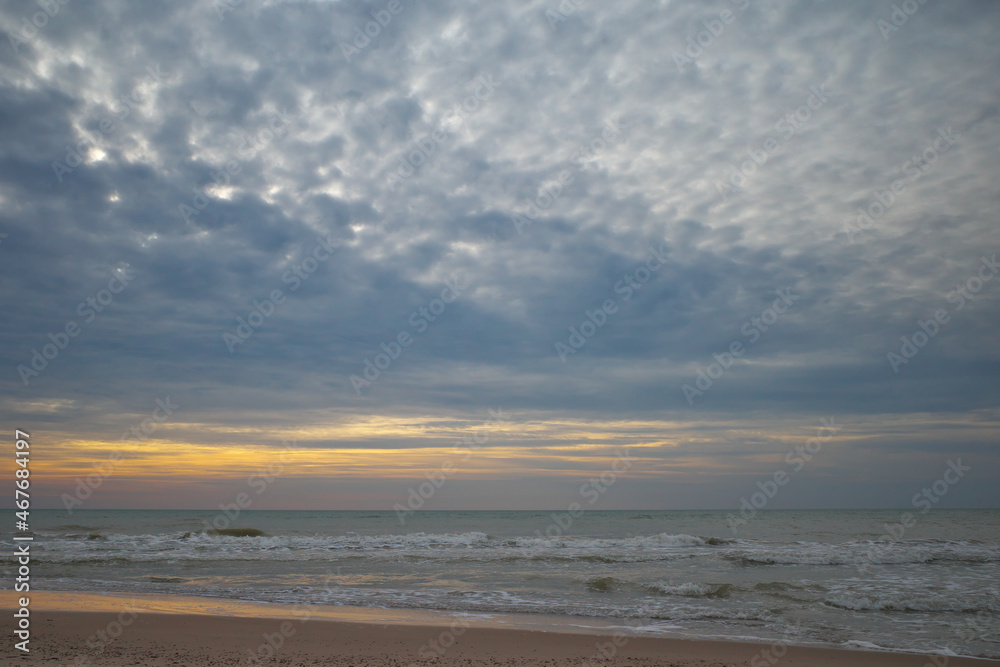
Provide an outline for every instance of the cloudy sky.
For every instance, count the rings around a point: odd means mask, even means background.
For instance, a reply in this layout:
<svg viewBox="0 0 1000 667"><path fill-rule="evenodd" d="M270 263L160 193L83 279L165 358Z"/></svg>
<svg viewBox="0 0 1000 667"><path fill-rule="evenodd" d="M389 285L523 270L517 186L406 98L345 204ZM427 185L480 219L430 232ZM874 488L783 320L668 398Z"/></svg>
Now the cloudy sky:
<svg viewBox="0 0 1000 667"><path fill-rule="evenodd" d="M68 493L88 508L213 508L247 487L247 476L269 466L281 473L253 508L390 509L430 474L448 466L447 481L424 508L564 508L623 451L635 462L594 508L735 508L778 470L792 478L768 507L905 507L955 461L971 468L938 507L998 507L1000 397L998 229L1000 6L992 2L675 1L465 0L106 2L3 2L0 53L0 413L6 429L31 432L34 507L61 508ZM100 486L76 491L87 474Z"/></svg>

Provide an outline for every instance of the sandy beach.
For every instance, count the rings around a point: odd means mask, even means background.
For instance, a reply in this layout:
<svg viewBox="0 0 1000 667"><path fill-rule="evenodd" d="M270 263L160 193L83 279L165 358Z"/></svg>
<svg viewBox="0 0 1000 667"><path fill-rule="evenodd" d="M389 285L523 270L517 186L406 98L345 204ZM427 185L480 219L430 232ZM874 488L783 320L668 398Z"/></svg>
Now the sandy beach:
<svg viewBox="0 0 1000 667"><path fill-rule="evenodd" d="M385 666L432 665L669 665L679 667L759 667L763 665L803 666L956 667L996 664L1000 661L747 643L626 636L610 632L570 632L488 627L460 621L423 625L344 621L289 612L284 618L246 616L249 607L235 610L238 615L223 616L147 611L156 604L105 596L103 606L123 611L62 611L54 608L79 601L76 597L42 594L32 612L30 655L21 654L9 641L0 652L4 664L51 662L62 665L132 665L155 666L180 665L359 665ZM11 615L4 613L4 635L11 636ZM190 600L178 599L174 611Z"/></svg>
<svg viewBox="0 0 1000 667"><path fill-rule="evenodd" d="M119 638L98 649L87 649L88 638L119 619L117 614L78 612L50 612L39 615L31 655L23 658L8 644L3 651L4 664L53 661L61 665L156 666L179 665L368 665L381 667L431 664L440 666L477 665L535 665L562 666L596 664L615 666L637 665L687 667L738 667L776 664L767 659L774 649L765 645L652 638L616 638L611 636L471 628L457 636L447 627L380 625L317 621L304 624L294 620L257 619L156 614L140 614ZM953 658L932 660L927 656L795 647L788 647L779 664L789 666L918 667L947 664L952 667L996 664L1000 661ZM280 646L272 657L268 648L267 639Z"/></svg>

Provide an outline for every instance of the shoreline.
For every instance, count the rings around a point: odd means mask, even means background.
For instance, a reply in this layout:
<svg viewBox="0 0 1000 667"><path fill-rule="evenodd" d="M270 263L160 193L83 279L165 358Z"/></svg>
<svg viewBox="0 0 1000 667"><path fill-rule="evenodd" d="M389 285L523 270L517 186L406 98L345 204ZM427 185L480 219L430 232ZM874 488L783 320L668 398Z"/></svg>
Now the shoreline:
<svg viewBox="0 0 1000 667"><path fill-rule="evenodd" d="M67 665L161 665L165 664L232 665L281 664L330 665L362 664L367 665L457 665L480 664L503 665L672 665L676 667L770 665L776 659L783 665L921 667L966 667L1000 665L999 660L848 648L837 648L748 641L651 636L627 631L626 626L597 619L574 619L571 626L561 617L401 610L377 608L280 605L208 598L43 591L30 593L32 618L31 659L54 660ZM24 656L9 643L0 652L5 665ZM13 610L15 593L7 589L0 598L0 607ZM12 617L4 613L5 625L10 625ZM164 663L160 656L173 656Z"/></svg>

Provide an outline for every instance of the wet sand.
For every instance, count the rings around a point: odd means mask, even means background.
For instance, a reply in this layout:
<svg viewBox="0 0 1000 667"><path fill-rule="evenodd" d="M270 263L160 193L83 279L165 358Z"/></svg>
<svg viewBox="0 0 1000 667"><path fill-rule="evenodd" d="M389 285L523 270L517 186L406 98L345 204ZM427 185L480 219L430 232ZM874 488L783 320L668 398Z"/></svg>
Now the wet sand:
<svg viewBox="0 0 1000 667"><path fill-rule="evenodd" d="M616 635L609 629L591 628L569 632L508 627L486 627L453 617L435 624L333 620L329 617L276 606L277 616L252 616L252 602L241 608L238 615L205 615L206 598L193 604L203 613L165 613L142 600L91 595L84 598L105 600L94 607L121 611L65 611L58 608L80 603L80 595L45 593L32 600L30 655L25 656L13 646L13 619L10 611L3 611L3 634L8 638L0 651L1 664L41 663L84 666L152 665L355 665L388 666L516 665L579 666L671 665L678 667L844 666L870 667L964 667L998 665L1000 661L805 647ZM173 611L183 609L187 599L177 595ZM3 606L10 610L11 591L4 591ZM387 610L362 611L372 619ZM217 601L220 611L230 612L227 601Z"/></svg>

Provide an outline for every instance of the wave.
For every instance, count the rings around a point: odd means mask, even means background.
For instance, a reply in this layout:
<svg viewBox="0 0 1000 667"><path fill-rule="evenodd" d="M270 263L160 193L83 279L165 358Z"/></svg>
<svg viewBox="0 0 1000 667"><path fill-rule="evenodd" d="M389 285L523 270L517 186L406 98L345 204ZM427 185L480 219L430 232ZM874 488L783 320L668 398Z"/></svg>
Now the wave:
<svg viewBox="0 0 1000 667"><path fill-rule="evenodd" d="M794 600L803 600L810 592L814 596L818 593L824 593L828 590L821 586L813 584L805 585L796 585L785 582L760 582L755 584L713 583L700 583L692 582L676 583L660 581L644 585L645 589L661 595L683 597L728 598L735 594L744 593L762 593L776 597Z"/></svg>
<svg viewBox="0 0 1000 667"><path fill-rule="evenodd" d="M913 598L888 594L872 594L854 595L843 594L825 597L823 604L836 608L854 611L911 612L953 612L970 614L980 612L997 613L1000 609L1000 605L984 600L972 601L951 597L938 596L934 597Z"/></svg>
<svg viewBox="0 0 1000 667"><path fill-rule="evenodd" d="M252 528L229 528L202 532L180 532L136 535L92 533L45 539L37 545L46 558L95 560L94 555L132 555L153 558L158 554L170 559L189 557L201 559L210 553L216 558L265 556L278 551L287 554L311 554L319 560L355 553L378 557L387 553L391 558L465 560L579 560L599 562L639 562L685 556L712 547L708 539L684 534L663 534L615 539L575 537L529 537L499 538L480 532L425 534L274 536Z"/></svg>
<svg viewBox="0 0 1000 667"><path fill-rule="evenodd" d="M777 617L769 611L732 608L714 608L694 600L687 606L652 598L628 601L601 596L586 600L542 591L520 592L487 589L473 590L444 589L430 590L411 590L394 588L330 587L297 586L280 590L268 590L200 585L188 580L183 590L183 594L284 604L312 604L407 609L427 609L469 613L514 613L554 615L593 618L689 621L706 620L773 622ZM150 578L148 583L62 579L57 581L63 590L94 590L132 592L178 592L171 581Z"/></svg>
<svg viewBox="0 0 1000 667"><path fill-rule="evenodd" d="M798 543L790 545L765 545L732 549L723 554L723 558L745 565L840 565L855 566L932 563L937 562L954 562L977 563L1000 562L1000 549L995 545L976 544L968 541L926 540L908 540L890 543L878 541L854 541L837 544L815 543Z"/></svg>
<svg viewBox="0 0 1000 667"><path fill-rule="evenodd" d="M729 593L734 587L730 584L702 584L690 582L676 585L660 581L648 584L641 584L611 576L591 577L584 582L587 591L602 593L630 589L638 593L651 592L663 595L672 595L686 597L728 597Z"/></svg>
<svg viewBox="0 0 1000 667"><path fill-rule="evenodd" d="M722 584L700 583L688 582L676 585L662 582L656 582L646 586L649 590L664 595L686 597L728 598L732 592L738 588L731 584L726 583Z"/></svg>
<svg viewBox="0 0 1000 667"><path fill-rule="evenodd" d="M269 535L254 528L231 529L134 535L92 532L36 541L38 559L44 562L90 563L117 558L140 562L175 560L233 560L341 561L356 557L394 562L423 561L470 563L532 562L614 564L662 562L689 559L728 561L746 567L789 566L845 566L861 568L872 565L943 563L1000 563L1000 546L969 541L913 540L895 542L857 541L832 544L816 542L783 543L734 540L669 533L619 538L518 536L499 538L483 532L386 534L368 535ZM10 556L2 556L0 562L9 562Z"/></svg>
<svg viewBox="0 0 1000 667"><path fill-rule="evenodd" d="M662 533L656 535L640 536L624 538L590 538L566 536L558 537L518 537L511 541L520 547L613 549L618 548L668 548L701 546L708 545L710 541L718 538L705 538L684 534L670 534Z"/></svg>
<svg viewBox="0 0 1000 667"><path fill-rule="evenodd" d="M214 535L236 537L262 537L266 535L262 530L251 528L226 528L222 529L210 529L207 534ZM190 532L188 532L180 539L186 539L190 537Z"/></svg>
<svg viewBox="0 0 1000 667"><path fill-rule="evenodd" d="M606 593L620 587L623 582L620 580L613 577L595 577L586 581L586 585L587 589L593 592Z"/></svg>
<svg viewBox="0 0 1000 667"><path fill-rule="evenodd" d="M684 534L660 534L621 538L601 538L566 536L523 536L507 538L497 538L480 531L471 531L462 533L422 533L363 535L351 533L346 535L274 536L280 539L340 548L368 548L460 546L489 547L503 546L529 548L649 548L680 547L729 544L734 540L712 537L706 538ZM254 528L226 528L197 532L177 532L133 535L127 534L108 534L109 539L123 540L152 539L176 539L180 537L202 535L239 537L264 533ZM94 529L73 526L82 530L62 535L47 532L46 537L54 539L72 539L93 533Z"/></svg>

